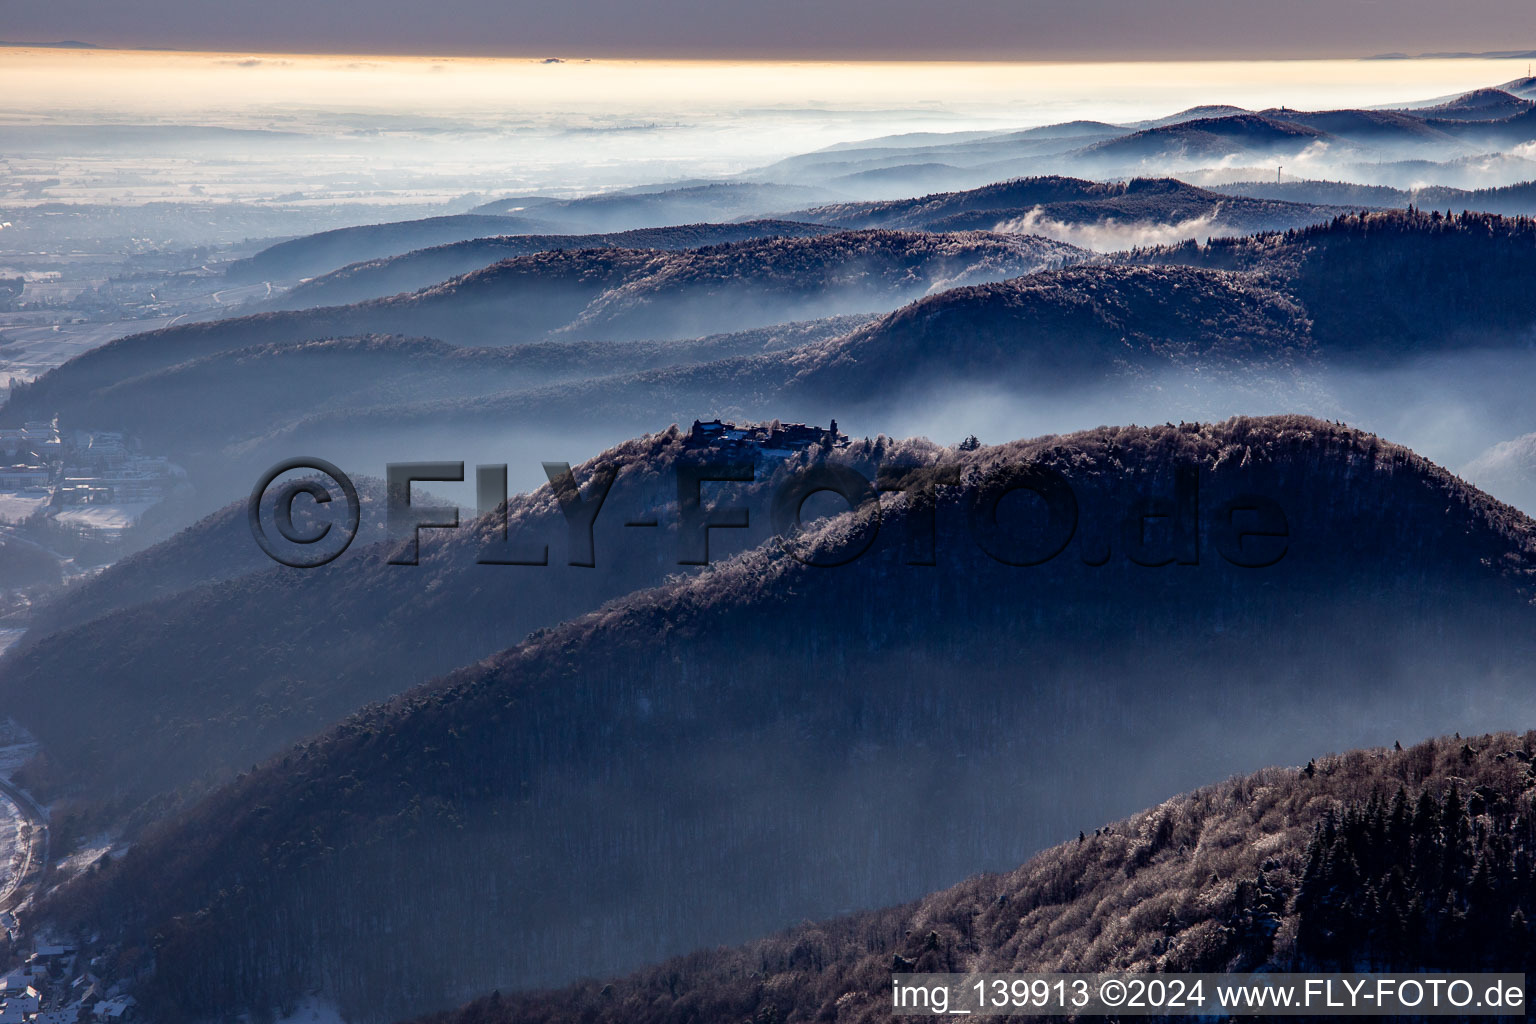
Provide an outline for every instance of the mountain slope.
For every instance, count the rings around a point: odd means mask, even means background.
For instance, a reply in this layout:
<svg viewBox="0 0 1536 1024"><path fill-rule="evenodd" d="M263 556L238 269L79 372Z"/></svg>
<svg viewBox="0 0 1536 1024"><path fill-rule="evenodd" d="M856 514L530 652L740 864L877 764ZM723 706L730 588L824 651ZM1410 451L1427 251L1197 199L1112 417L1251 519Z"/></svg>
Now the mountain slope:
<svg viewBox="0 0 1536 1024"><path fill-rule="evenodd" d="M248 258L231 262L225 273L232 281L253 282L265 280L293 281L358 261L388 256L428 246L482 236L528 233L549 229L546 223L521 217L462 214L334 229L277 243Z"/></svg>
<svg viewBox="0 0 1536 1024"><path fill-rule="evenodd" d="M1025 461L1045 464L1068 477L1083 518L1063 556L1032 568L1003 565L979 551L962 510L968 486L938 502L935 565L923 565L923 503L894 502L883 516L877 548L842 568L811 568L766 545L693 578L638 593L420 690L364 712L245 776L183 817L148 830L119 865L70 887L45 910L64 927L108 930L121 950L155 941L162 1012L195 1014L322 985L361 1019L381 1019L486 990L547 983L749 936L811 916L910 898L979 870L1007 868L1056 838L1205 779L1379 736L1531 715L1533 523L1401 448L1316 420L1280 418L1161 428L1110 428L975 451L897 451L915 464L955 463L969 482ZM1138 501L1172 494L1180 466L1198 466L1201 517L1242 493L1283 500L1290 550L1269 568L1240 568L1204 546L1197 565L1140 566L1170 553L1168 532L1134 540L1114 525ZM853 516L841 516L805 536L807 558L834 558L861 535ZM1013 511L999 521L1010 537L1041 540ZM847 454L879 458L884 439Z"/></svg>
<svg viewBox="0 0 1536 1024"><path fill-rule="evenodd" d="M778 181L824 181L842 191L850 191L850 176L881 171L897 172L904 166L940 163L957 168L970 185L983 185L992 179L981 172L986 167L1009 167L1015 175L1020 165L1058 158L1095 141L1113 138L1124 133L1125 128L1101 122L1079 121L1016 131L939 133L915 133L838 145L781 160L755 172L757 177ZM879 190L867 190L864 195L875 200L889 196L891 183L888 178ZM895 174L897 182L918 177Z"/></svg>
<svg viewBox="0 0 1536 1024"><path fill-rule="evenodd" d="M383 700L440 673L513 645L530 633L672 576L698 571L679 562L673 469L689 453L683 437L673 430L618 445L573 472L589 497L597 465L611 466L616 475L592 535L593 567L573 564L564 520L549 485L508 500L511 546L548 565L482 565L494 530L493 519L468 520L455 532L423 531L419 565L388 564L403 545L386 539L377 502L372 499L355 543L343 556L323 568L297 571L272 564L251 539L242 502L83 588L81 596L40 617L33 634L0 661L0 697L13 714L28 722L50 753L50 775L33 780L51 793L67 792L85 801L127 806L184 786L195 793L371 701ZM762 516L748 529L713 538L714 558L767 538L769 521ZM734 489L764 508L774 469L769 459L756 483ZM650 513L659 528L640 536L623 524ZM930 458L934 446L917 441L902 448L916 458ZM871 475L868 455L848 460ZM160 586L133 585L153 572ZM418 484L413 502L432 505ZM106 676L90 668L105 662L114 666ZM209 568L228 557L232 567Z"/></svg>
<svg viewBox="0 0 1536 1024"><path fill-rule="evenodd" d="M829 193L813 188L744 184L720 184L645 192L622 192L565 200L537 197L492 201L465 214L341 228L287 240L228 266L227 275L238 281L295 281L361 261L389 257L422 248L497 235L552 233L611 232L737 219L801 205L826 197Z"/></svg>
<svg viewBox="0 0 1536 1024"><path fill-rule="evenodd" d="M182 593L204 585L271 568L270 559L252 542L245 500L229 505L145 549L121 558L97 573L75 580L45 603L30 610L27 634L17 643L18 650L60 631L77 627L120 610ZM364 536L381 535L384 527L383 482L362 476L356 480L360 505L360 531Z"/></svg>
<svg viewBox="0 0 1536 1024"><path fill-rule="evenodd" d="M1431 118L1474 121L1496 120L1506 118L1529 110L1534 106L1533 101L1519 97L1499 88L1486 88L1472 91L1440 104L1415 109L1407 113Z"/></svg>
<svg viewBox="0 0 1536 1024"><path fill-rule="evenodd" d="M1342 208L1224 196L1171 179L1136 178L1126 182L1101 183L1056 176L1012 180L962 192L943 193L904 200L841 204L798 211L793 217L850 228L876 227L929 230L998 229L998 225L1030 215L1071 225L1096 224L1110 219L1126 227L1134 225L1170 225L1202 219L1208 220L1207 233L1241 233L1311 224L1345 212Z"/></svg>
<svg viewBox="0 0 1536 1024"><path fill-rule="evenodd" d="M1251 114L1253 111L1237 106L1225 104L1200 104L1163 117L1127 125L1126 128L1137 130L1167 126L1197 120L1233 115Z"/></svg>
<svg viewBox="0 0 1536 1024"><path fill-rule="evenodd" d="M1111 374L1174 364L1276 366L1307 358L1312 343L1304 312L1281 292L1265 289L1233 273L1170 274L1151 267L1083 267L960 290L903 308L844 337L780 355L796 373L790 392L801 389L830 396L846 390L857 379L880 379L894 390L943 373L955 380L1053 381L1065 387Z"/></svg>
<svg viewBox="0 0 1536 1024"><path fill-rule="evenodd" d="M690 1020L885 1021L891 1016L891 972L1013 972L1333 970L1338 966L1327 932L1347 925L1354 970L1364 958L1372 970L1536 971L1536 935L1532 929L1536 827L1531 766L1536 732L1435 739L1404 750L1370 749L1317 758L1306 769L1274 768L1201 788L1104 827L1084 822L1084 839L1062 843L1007 873L979 876L906 905L801 926L739 948L696 952L621 978L535 994L501 993L423 1020L425 1024L679 1024ZM1448 885L1429 872L1462 842L1468 857ZM1365 866L1364 877L1328 877L1328 864Z"/></svg>
<svg viewBox="0 0 1536 1024"><path fill-rule="evenodd" d="M1407 189L1327 181L1254 181L1212 186L1211 191L1227 195L1238 195L1319 204L1334 204L1357 207L1400 207L1415 206L1429 210L1485 212L1514 217L1536 215L1536 181L1490 188L1468 189L1437 186Z"/></svg>
<svg viewBox="0 0 1536 1024"><path fill-rule="evenodd" d="M578 422L592 408L602 407L605 422L620 430L642 430L659 416L683 421L720 414L811 419L859 414L875 420L955 387L1007 388L1017 395L1065 395L1106 386L1134 390L1182 370L1262 381L1285 377L1315 358L1310 322L1294 299L1243 274L1176 267L1081 266L937 294L845 332L790 348L529 389L370 408L323 409L283 424L224 455L255 464L316 444L349 449L400 432L534 429L540 423Z"/></svg>
<svg viewBox="0 0 1536 1024"><path fill-rule="evenodd" d="M564 231L615 232L668 225L756 218L811 202L823 201L830 195L826 190L802 185L747 182L716 182L672 188L662 187L623 190L566 200L513 198L493 201L475 208L472 213L487 215L507 215L523 213L559 223Z"/></svg>
<svg viewBox="0 0 1536 1024"><path fill-rule="evenodd" d="M1309 128L1325 133L1329 138L1346 139L1357 143L1392 146L1434 144L1449 146L1455 143L1455 138L1437 127L1433 121L1409 113L1392 111L1347 109L1311 112L1304 112L1285 109L1269 109L1261 112L1259 116Z"/></svg>
<svg viewBox="0 0 1536 1024"><path fill-rule="evenodd" d="M1327 141L1331 136L1325 131L1295 122L1288 111L1285 120L1247 113L1197 119L1138 131L1122 137L1092 144L1075 155L1092 162L1194 160L1226 157L1232 154L1263 155L1298 152L1314 142Z"/></svg>
<svg viewBox="0 0 1536 1024"><path fill-rule="evenodd" d="M938 234L868 231L838 233L817 238L772 238L672 252L616 248L545 252L509 259L419 292L346 306L263 314L178 326L119 339L79 356L13 393L2 414L18 422L45 408L49 417L67 402L84 409L88 392L195 358L251 346L373 333L429 336L453 343L498 345L551 339L688 337L802 319L888 308L946 287L1016 276L1082 259L1081 249L1028 235ZM94 423L87 414L76 425Z"/></svg>
<svg viewBox="0 0 1536 1024"><path fill-rule="evenodd" d="M929 180L940 187L967 188L1004 174L1071 174L1099 178L1203 170L1222 180L1229 166L1264 167L1325 164L1345 168L1352 177L1380 184L1429 180L1447 184L1484 183L1500 170L1489 165L1495 153L1536 140L1536 127L1525 84L1515 81L1497 89L1478 90L1415 110L1370 109L1300 110L1284 107L1255 111L1219 104L1191 108L1169 116L1126 125L1086 122L1044 126L1019 132L920 133L846 144L792 157L754 172L766 180L833 183L856 199L886 199L897 188L919 188ZM1466 169L1434 162L1471 159ZM1386 162L1409 159L1423 167L1394 166Z"/></svg>
<svg viewBox="0 0 1536 1024"><path fill-rule="evenodd" d="M396 410L427 402L462 402L482 396L544 388L561 383L689 365L798 347L850 332L876 317L849 315L686 340L614 342L553 342L492 348L461 347L433 340L374 335L256 346L212 354L134 377L89 394L87 403L59 403L58 411L69 421L110 422L158 450L174 451L201 470L226 447L270 432L275 425L302 421L319 410L350 417L369 409ZM231 380L240 380L239 390L227 387Z"/></svg>
<svg viewBox="0 0 1536 1024"><path fill-rule="evenodd" d="M829 233L829 228L786 221L751 221L738 224L698 224L595 235L506 235L465 240L352 264L308 280L268 304L272 309L296 309L345 304L416 290L506 259L547 250L605 248L683 249L768 237L806 237Z"/></svg>
<svg viewBox="0 0 1536 1024"><path fill-rule="evenodd" d="M1346 216L1310 228L1144 250L1124 257L1127 261L1217 267L1254 273L1259 280L1271 282L1299 301L1312 321L1318 345L1336 357L1396 358L1431 348L1519 343L1519 335L1536 321L1536 300L1521 284L1536 267L1536 220L1475 213L1443 217L1439 212L1391 211Z"/></svg>
<svg viewBox="0 0 1536 1024"><path fill-rule="evenodd" d="M661 351L649 369L609 362L606 374L548 385L513 384L499 391L495 374L483 374L484 387L403 405L380 402L328 403L292 419L244 417L259 432L220 450L222 459L270 460L316 445L368 453L385 438L430 431L525 431L542 423L575 422L597 407L614 431L642 431L662 419L717 415L887 418L960 387L999 388L1056 399L1110 389L1124 400L1179 382L1236 388L1267 403L1304 385L1306 377L1362 365L1405 366L1420 356L1517 350L1536 319L1536 299L1519 283L1536 269L1530 222L1403 213L1346 217L1306 230L1104 256L1091 264L937 294L857 327L759 348L721 346L720 357L667 366ZM120 409L156 398L152 387L125 386Z"/></svg>
<svg viewBox="0 0 1536 1024"><path fill-rule="evenodd" d="M736 408L750 415L890 414L953 387L997 385L1024 394L1056 395L1109 384L1122 398L1145 386L1227 370L1240 387L1280 387L1298 371L1403 366L1420 356L1519 350L1536 319L1536 296L1521 283L1536 270L1536 228L1530 220L1401 211L1346 216L1306 229L1117 253L1080 266L931 296L846 334L789 350L615 377L543 390L351 415L325 412L280 427L262 442L272 452L299 444L372 436L404 424L513 425L568 419L600 400L616 422L633 430L657 413L685 419ZM1163 272L1177 267L1198 267L1205 273Z"/></svg>

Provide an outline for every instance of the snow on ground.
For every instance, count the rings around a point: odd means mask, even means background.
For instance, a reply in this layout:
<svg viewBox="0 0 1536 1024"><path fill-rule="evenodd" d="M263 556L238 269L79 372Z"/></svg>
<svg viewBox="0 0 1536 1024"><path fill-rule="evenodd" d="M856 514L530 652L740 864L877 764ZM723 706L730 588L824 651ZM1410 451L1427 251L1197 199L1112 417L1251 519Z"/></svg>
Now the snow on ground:
<svg viewBox="0 0 1536 1024"><path fill-rule="evenodd" d="M101 859L110 855L112 861L120 858L127 850L127 844L120 846L115 845L116 836L108 833L101 833L82 842L79 849L52 866L51 870L56 878L67 878L91 868Z"/></svg>
<svg viewBox="0 0 1536 1024"><path fill-rule="evenodd" d="M0 793L0 894L9 894L23 865L26 849L21 837L21 829L24 823L20 810L8 797Z"/></svg>
<svg viewBox="0 0 1536 1024"><path fill-rule="evenodd" d="M0 522L11 523L19 523L47 505L51 496L47 493L5 492L0 494Z"/></svg>
<svg viewBox="0 0 1536 1024"><path fill-rule="evenodd" d="M334 1005L325 1000L315 996L307 996L296 1008L292 1014L280 1019L276 1024L345 1024L344 1019Z"/></svg>
<svg viewBox="0 0 1536 1024"><path fill-rule="evenodd" d="M98 530L125 529L158 502L139 502L108 505L87 505L69 508L56 514L54 520L61 524Z"/></svg>
<svg viewBox="0 0 1536 1024"><path fill-rule="evenodd" d="M43 325L3 324L9 356L0 360L0 380L13 377L27 382L70 359L125 335L154 330L170 325L177 317L161 317L144 319L72 324ZM9 353L10 346L24 346L19 353Z"/></svg>

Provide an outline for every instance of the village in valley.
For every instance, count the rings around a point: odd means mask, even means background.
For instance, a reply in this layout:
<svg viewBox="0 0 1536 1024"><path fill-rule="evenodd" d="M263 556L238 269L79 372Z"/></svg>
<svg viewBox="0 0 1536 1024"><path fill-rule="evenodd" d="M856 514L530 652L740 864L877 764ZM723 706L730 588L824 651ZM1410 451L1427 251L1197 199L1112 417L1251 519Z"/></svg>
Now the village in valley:
<svg viewBox="0 0 1536 1024"><path fill-rule="evenodd" d="M0 427L0 521L17 525L40 515L60 530L115 542L147 511L185 481L185 473L165 457L144 453L120 432L61 430L57 420L28 422L19 427Z"/></svg>
<svg viewBox="0 0 1536 1024"><path fill-rule="evenodd" d="M115 1022L133 1020L136 1004L134 997L125 993L121 984L107 985L92 972L92 963L82 963L77 947L64 943L39 942L26 956L23 964L0 977L0 1024L82 1024L86 1022ZM0 923L14 927L14 916L7 914L0 916Z"/></svg>

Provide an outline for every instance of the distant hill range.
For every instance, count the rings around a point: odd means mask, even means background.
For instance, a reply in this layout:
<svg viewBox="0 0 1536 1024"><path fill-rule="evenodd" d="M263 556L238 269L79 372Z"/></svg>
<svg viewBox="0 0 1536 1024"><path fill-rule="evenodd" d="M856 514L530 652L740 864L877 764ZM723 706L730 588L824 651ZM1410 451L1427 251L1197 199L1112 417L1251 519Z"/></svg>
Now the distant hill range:
<svg viewBox="0 0 1536 1024"><path fill-rule="evenodd" d="M1200 188L1170 179L1139 179L1107 183L1049 176L1006 181L958 192L934 193L911 199L835 204L790 212L791 219L733 224L698 224L601 234L529 234L536 220L478 214L341 229L278 244L229 268L232 278L296 280L330 270L266 304L271 309L304 308L361 301L416 290L509 257L548 250L611 247L676 249L772 236L805 236L830 227L939 231L972 230L1033 230L1106 248L1140 243L1162 233L1235 234L1302 226L1365 206L1430 206L1522 215L1536 210L1531 189L1525 185L1479 190L1432 188L1413 190L1311 181L1253 182ZM1403 113L1341 112L1366 118L1422 123ZM673 192L644 193L644 198L660 201ZM562 202L562 210L589 201ZM1341 115L1304 115L1324 120Z"/></svg>
<svg viewBox="0 0 1536 1024"><path fill-rule="evenodd" d="M1070 173L1121 178L1144 176L1153 168L1194 170L1209 164L1347 166L1369 175L1371 166L1410 160L1447 164L1446 175L1454 175L1454 161L1506 150L1536 140L1536 88L1523 79L1406 109L1302 111L1281 107L1255 112L1228 105L1203 105L1166 117L1123 126L1084 121L1007 132L917 133L840 145L777 162L741 180L633 189L572 199L534 196L494 200L465 214L337 230L283 242L227 269L233 280L291 283L354 263L489 235L537 233L608 233L672 225L772 217L847 197L880 197L925 186L962 191L1007 177ZM1232 211L1231 230L1255 230L1282 225L1256 222L1266 211ZM988 225L939 224L934 231Z"/></svg>
<svg viewBox="0 0 1536 1024"><path fill-rule="evenodd" d="M677 338L823 316L888 309L941 288L1012 277L1086 258L1087 254L1070 245L1038 237L971 232L953 234L865 231L805 237L768 238L673 252L651 249L606 248L544 251L505 260L414 293L347 306L259 314L222 321L182 325L114 341L65 364L12 395L3 415L31 419L22 407L62 411L87 393L192 359L251 346L373 333L424 335L453 343L503 345L543 340Z"/></svg>
<svg viewBox="0 0 1536 1024"><path fill-rule="evenodd" d="M614 248L677 250L771 237L812 237L836 230L822 225L769 220L727 224L698 224L600 234L512 234L473 238L347 265L304 282L260 308L293 309L346 304L418 290L506 259L545 251Z"/></svg>
<svg viewBox="0 0 1536 1024"><path fill-rule="evenodd" d="M514 234L619 232L673 225L697 225L703 222L745 219L799 206L827 195L826 190L786 185L724 183L654 191L626 191L566 200L538 197L500 200L482 205L465 214L336 229L275 244L250 258L231 263L225 272L232 280L293 282L361 261L379 259L429 247L483 237Z"/></svg>
<svg viewBox="0 0 1536 1024"><path fill-rule="evenodd" d="M1081 151L1080 156L1094 162L1122 161L1133 162L1150 159L1180 159L1191 163L1210 158L1220 158L1237 151L1258 156L1298 152L1310 143L1327 138L1330 133L1306 124L1302 120L1241 113L1185 121L1141 130L1122 137L1093 144ZM1415 129L1423 129L1416 122Z"/></svg>
<svg viewBox="0 0 1536 1024"><path fill-rule="evenodd" d="M837 204L788 213L792 219L852 228L886 228L912 230L999 230L1006 226L1054 222L1070 226L1116 224L1132 239L1138 229L1189 224L1188 230L1206 235L1242 233L1307 225L1349 211L1347 207L1219 194L1171 179L1142 179L1105 183L1055 176L1011 180L960 192L934 194L910 199Z"/></svg>
<svg viewBox="0 0 1536 1024"><path fill-rule="evenodd" d="M847 909L906 900L979 870L1007 870L1040 848L1204 780L1378 737L1529 716L1535 524L1397 445L1319 420L1288 417L1147 428L1105 428L964 452L881 438L770 465L906 466L909 493L886 506L870 553L836 569L803 565L771 540L692 577L637 591L477 663L487 641L528 628L513 593L557 619L564 580L513 567L451 566L445 544L420 568L383 567L371 552L298 580L274 570L175 603L145 606L97 623L88 642L42 641L6 664L6 702L88 792L213 759L221 778L263 744L271 758L196 805L143 831L123 859L69 883L34 915L135 949L155 941L156 975L140 994L155 1014L199 1016L214 1004L277 1005L288 993L321 989L356 1020L385 1020L442 1006L457 992L520 988L620 970ZM1027 461L1068 479L1081 517L1061 556L1034 567L1007 566L981 551L968 512L980 481ZM1284 503L1287 552L1264 570L1232 565L1223 503L1256 493ZM284 737L344 699L333 666L378 692L435 658L469 667L360 713L296 747ZM613 453L640 492L676 493L666 459L696 457L669 431ZM1187 529L1126 533L1119 520L1148 500L1172 501L1198 477L1201 551ZM799 538L801 558L833 560L861 542L869 523L850 513L814 524ZM1044 538L1017 510L999 519L1002 558L1024 559ZM1194 816L1131 863L1184 865ZM113 673L43 671L45 650L114 667ZM961 483L926 500L910 486L951 466ZM655 562L636 554L626 587L669 570L667 547ZM1148 886L1161 929L1185 899ZM1082 848L1112 859L1140 849L1128 835ZM261 651L263 690L244 683L254 652L228 646L238 636ZM921 951L895 932L880 962ZM516 514L555 517L548 498L535 494ZM1094 871L1061 889L1061 902L1087 896ZM1207 925L1167 947L1194 953ZM46 707L27 680L55 680ZM1202 921L1194 914L1162 934L1171 940ZM1231 855L1243 882L1256 852ZM625 498L613 523L645 507Z"/></svg>
<svg viewBox="0 0 1536 1024"><path fill-rule="evenodd" d="M775 405L789 418L812 419L832 408L876 420L968 387L1061 401L1110 389L1134 401L1141 391L1197 367L1207 380L1275 382L1309 365L1315 354L1305 319L1294 300L1241 274L1199 269L1083 266L941 293L850 330L821 332L797 346L538 387L368 408L323 408L276 426L269 417L250 421L265 433L222 451L222 462L251 467L322 442L333 450L364 451L384 438L429 430L460 434L491 430L522 434L539 431L541 424L580 424L597 408L611 430L643 430L659 418L681 422L718 414L767 418Z"/></svg>
<svg viewBox="0 0 1536 1024"><path fill-rule="evenodd" d="M1330 223L1285 232L1153 248L1115 257L1129 263L1165 263L1252 272L1262 280L1285 281L1283 288L1306 308L1317 343L1341 359L1369 358L1377 361L1450 344L1510 343L1533 323L1533 310L1517 295L1517 274L1504 261L1536 243L1536 220L1477 213L1449 215L1393 211L1344 216Z"/></svg>
<svg viewBox="0 0 1536 1024"><path fill-rule="evenodd" d="M1301 155L1312 149L1351 151L1358 155L1417 150L1507 146L1536 140L1536 114L1531 101L1497 90L1480 90L1437 106L1402 111L1350 109L1312 112L1281 108L1196 119L1158 126L1093 144L1073 156L1096 164L1124 164L1138 160L1174 161L1185 167L1229 157L1260 160Z"/></svg>
<svg viewBox="0 0 1536 1024"><path fill-rule="evenodd" d="M1499 120L1529 111L1534 102L1501 88L1487 88L1472 91L1442 103L1415 108L1412 113L1431 119L1442 118L1473 121Z"/></svg>
<svg viewBox="0 0 1536 1024"><path fill-rule="evenodd" d="M1427 210L1487 212L1507 216L1536 216L1536 182L1524 182L1507 186L1474 190L1442 187L1405 189L1330 181L1291 180L1287 181L1257 181L1210 186L1209 191L1220 194L1281 200L1291 202L1363 207L1417 207Z"/></svg>
<svg viewBox="0 0 1536 1024"><path fill-rule="evenodd" d="M351 306L260 315L130 337L84 355L14 393L4 414L20 420L60 412L73 424L140 431L203 472L242 480L276 458L319 444L361 453L425 431L526 432L588 421L599 408L605 428L628 435L666 421L718 414L823 419L828 410L879 417L962 387L1008 387L1018 394L1052 397L1110 391L1132 401L1140 389L1203 375L1272 403L1300 373L1367 365L1396 366L1429 353L1520 351L1536 316L1536 299L1519 283L1536 268L1529 220L1381 210L1291 231L1147 248L986 284L940 290L958 267L1003 276L1078 252L1019 236L858 233L738 244L676 253L607 249L519 257L423 292ZM564 341L505 351L442 344L433 334L471 341L519 310L515 329L534 331L573 316L596 336L644 336L672 323L683 337L700 305L727 321L761 301L764 319L816 311L828 294L796 292L803 258L820 267L828 287L845 268L855 273L857 303L841 292L845 308L900 302L921 272L935 293L888 314L641 345ZM230 379L272 380L274 392L231 398ZM885 281L869 279L869 253L888 261ZM556 312L540 324L529 298ZM379 333L404 326L428 338ZM561 279L578 283L563 297L554 287Z"/></svg>
<svg viewBox="0 0 1536 1024"><path fill-rule="evenodd" d="M1375 55L1361 59L1384 60L1411 59L1525 59L1536 58L1536 50L1509 50L1507 51L1482 51L1478 52L1462 51L1448 51L1426 52L1414 55L1397 52Z"/></svg>
<svg viewBox="0 0 1536 1024"><path fill-rule="evenodd" d="M1529 105L1536 95L1532 80L1520 79L1495 87L1432 100L1408 109L1301 111L1285 107L1256 111L1225 104L1202 105L1165 117L1122 125L1080 121L1016 131L908 134L837 146L783 160L753 173L763 181L813 183L852 192L862 199L884 199L902 185L960 190L1019 175L1070 174L1100 178L1124 178L1162 173L1185 174L1231 167L1300 166L1350 168L1364 181L1382 183L1374 166L1411 159L1447 166L1416 179L1452 184L1457 159L1490 155L1536 139Z"/></svg>
<svg viewBox="0 0 1536 1024"><path fill-rule="evenodd" d="M49 42L34 42L0 41L0 47L39 48L86 49L99 49L98 44L71 40Z"/></svg>
<svg viewBox="0 0 1536 1024"><path fill-rule="evenodd" d="M477 398L573 388L584 392L588 382L641 374L678 373L698 364L761 357L843 336L879 318L879 314L847 315L677 341L561 342L493 347L462 347L426 338L368 335L268 344L217 352L151 371L93 393L88 417L116 423L150 444L200 458L217 458L225 446L238 445L288 424L301 423L325 411L350 419L365 416L368 409L390 409L409 419L411 409L435 403L466 403ZM244 382L237 392L226 388L232 376ZM600 405L605 416L613 411L610 402Z"/></svg>
<svg viewBox="0 0 1536 1024"><path fill-rule="evenodd" d="M673 224L742 219L804 204L825 193L824 189L795 185L754 182L716 182L675 187L659 186L605 193L573 199L539 197L496 200L473 209L473 213L502 215L521 212L582 226L591 231L619 231Z"/></svg>
<svg viewBox="0 0 1536 1024"><path fill-rule="evenodd" d="M1161 387L1188 380L1223 381L1267 404L1305 374L1364 367L1397 368L1418 357L1463 352L1523 352L1525 332L1536 322L1536 304L1517 283L1536 259L1531 222L1480 215L1447 217L1402 211L1353 215L1297 231L1149 248L1055 271L939 293L846 332L828 332L802 345L627 373L518 391L467 393L455 400L321 410L279 427L240 452L253 461L320 443L354 446L404 430L530 430L539 424L578 422L588 409L601 407L611 423L641 430L655 415L682 420L735 408L761 418L777 407L787 416L807 417L829 408L879 419L962 388L1008 388L1011 394L1054 399L1112 393L1122 402L1136 401L1142 387ZM142 403L155 392L123 388L123 405Z"/></svg>
<svg viewBox="0 0 1536 1024"><path fill-rule="evenodd" d="M1499 91L1504 91L1525 99L1536 99L1536 77L1527 76L1518 78L1497 87Z"/></svg>
<svg viewBox="0 0 1536 1024"><path fill-rule="evenodd" d="M1497 733L1433 740L1403 749L1367 749L1315 758L1303 768L1274 768L1200 788L1108 825L1083 824L1080 834L1009 871L975 877L905 905L802 925L741 947L693 952L621 978L601 979L541 993L498 992L454 1011L422 1018L422 1024L655 1024L686 1019L888 1021L892 972L1098 972L1441 971L1536 971L1534 816L1530 805L1536 733Z"/></svg>
<svg viewBox="0 0 1536 1024"><path fill-rule="evenodd" d="M257 282L267 279L294 281L355 262L396 255L403 252L483 236L548 231L552 225L529 218L472 214L459 214L406 221L338 228L277 243L247 258L230 262L224 273L234 282Z"/></svg>
<svg viewBox="0 0 1536 1024"><path fill-rule="evenodd" d="M679 249L773 236L800 237L826 230L824 226L935 231L1026 229L1025 218L1071 225L1097 225L1109 222L1125 233L1183 224L1192 232L1238 233L1296 226L1329 218L1345 210L1334 206L1220 195L1166 178L1106 184L1056 176L1007 181L956 193L932 194L913 199L810 207L786 214L784 219L725 224L689 224L594 234L534 234L546 214L606 205L605 197L518 208L517 214L475 214L335 230L280 243L229 267L227 274L237 280L306 281L263 308L302 308L359 301L419 289L507 258L547 250L607 247ZM670 210L674 192L612 197L611 202L626 204L646 198ZM694 205L685 210L719 215L737 207L730 204ZM782 202L795 192L778 188L771 195ZM511 201L486 208L508 209Z"/></svg>

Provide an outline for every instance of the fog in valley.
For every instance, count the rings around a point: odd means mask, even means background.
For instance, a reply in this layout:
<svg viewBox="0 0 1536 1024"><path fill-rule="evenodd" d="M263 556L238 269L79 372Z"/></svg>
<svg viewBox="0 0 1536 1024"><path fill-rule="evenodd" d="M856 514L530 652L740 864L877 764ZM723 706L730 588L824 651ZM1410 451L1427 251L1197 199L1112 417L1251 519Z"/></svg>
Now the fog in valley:
<svg viewBox="0 0 1536 1024"><path fill-rule="evenodd" d="M5 48L0 79L0 710L13 721L0 760L19 870L4 908L90 946L103 982L171 1021L283 1018L307 999L355 1024L385 1024L487 995L607 976L818 919L912 900L1027 858L1194 787L1339 750L1466 733L1465 765L1496 756L1481 734L1530 726L1536 362L1536 83L1523 59L951 65L596 61L574 53L507 61ZM247 499L269 466L301 457L339 466L358 492L302 490L290 509ZM251 520L301 546L327 529L344 554L313 569L277 564L258 548ZM462 462L463 478L406 484L415 512L387 509L390 464ZM1126 876L1185 845L1155 830L1126 861ZM457 506L459 525L411 534L410 516ZM1157 911L1162 956L1190 902ZM477 488L479 468L506 465L507 497ZM786 504L801 476L844 488ZM1301 876L1301 853L1278 851L1269 873ZM1499 756L1507 776L1532 761L1523 747Z"/></svg>

